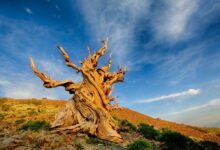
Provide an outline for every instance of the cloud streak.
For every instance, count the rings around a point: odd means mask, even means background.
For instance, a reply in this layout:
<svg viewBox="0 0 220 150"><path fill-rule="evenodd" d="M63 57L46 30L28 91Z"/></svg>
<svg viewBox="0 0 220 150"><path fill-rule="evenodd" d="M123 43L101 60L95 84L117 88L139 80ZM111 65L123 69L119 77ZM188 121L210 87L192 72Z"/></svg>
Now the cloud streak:
<svg viewBox="0 0 220 150"><path fill-rule="evenodd" d="M190 36L191 32L189 26L189 22L192 16L196 11L198 7L198 1L196 0L192 1L188 0L181 1L171 0L167 0L165 3L165 9L159 10L158 11L156 16L158 16L152 21L156 36L159 39L164 39L172 41L176 41L187 37Z"/></svg>
<svg viewBox="0 0 220 150"><path fill-rule="evenodd" d="M194 111L198 111L202 109L205 109L211 107L215 107L220 106L220 98L216 98L218 99L214 99L210 101L207 103L195 106L194 106L184 109L183 110L170 113L164 115L176 115L189 112Z"/></svg>
<svg viewBox="0 0 220 150"><path fill-rule="evenodd" d="M57 57L53 56L54 52L53 51L49 51L54 44L53 42L55 35L60 36L62 33L56 32L52 29L30 22L13 19L0 16L0 21L1 19L0 27L4 27L11 31L0 35L0 46L2 55L0 57L1 61L0 68L1 68L0 75L0 90L1 96L5 97L20 98L39 98L46 97L54 99L62 99L70 97L70 95L62 89L58 88L54 89L47 89L42 86L42 81L35 76L29 65L29 57L32 56L35 58L36 65L39 70L46 73L56 80L60 80L69 79L77 83L81 79L80 75L76 74L65 65L65 61L61 60ZM60 58L63 59L61 55L60 54ZM58 49L57 52L58 55Z"/></svg>
<svg viewBox="0 0 220 150"><path fill-rule="evenodd" d="M21 98L40 98L45 97L53 99L60 99L68 96L69 95L63 88L61 89L58 88L54 89L47 89L42 86L43 82L38 78L35 76L33 72L29 68L30 73L21 74L23 73L12 74L8 74L7 77L0 75L0 79L1 78L5 80L0 80L0 91L3 93L4 97ZM54 79L64 80L65 79L70 79L75 82L77 82L81 80L81 78L79 74L71 74L73 73L67 71L67 67L58 62L60 61L56 61L52 59L50 61L42 59L36 59L36 65L39 70L43 72L43 71L48 73L46 74L50 76Z"/></svg>
<svg viewBox="0 0 220 150"><path fill-rule="evenodd" d="M32 10L29 8L24 8L25 10L28 14L32 14Z"/></svg>
<svg viewBox="0 0 220 150"><path fill-rule="evenodd" d="M148 17L149 9L150 11L151 0L145 1L140 0L132 1L134 0L119 1L115 0L111 1L106 1L97 0L93 1L80 1L79 4L83 15L85 19L88 24L92 37L96 37L98 39L103 39L107 36L109 36L109 48L112 50L114 58L117 64L125 64L129 67L131 65L127 57L131 56L133 45L132 43L135 41L135 29L137 26L139 21L145 17Z"/></svg>
<svg viewBox="0 0 220 150"><path fill-rule="evenodd" d="M196 95L200 93L200 89L188 89L188 90L181 92L177 93L173 93L168 95L161 96L153 98L142 100L137 101L136 103L150 103L158 101L170 100L170 99L172 100L176 98L188 96L191 96Z"/></svg>
<svg viewBox="0 0 220 150"><path fill-rule="evenodd" d="M156 117L160 117L164 119L172 121L177 122L188 124L196 126L209 127L220 127L220 119L219 121L220 115L220 98L214 98L216 99L212 99L204 103L201 103L193 106L187 107L184 109L173 111L169 113L164 113Z"/></svg>
<svg viewBox="0 0 220 150"><path fill-rule="evenodd" d="M202 45L198 45L187 48L175 54L171 54L165 57L163 62L158 64L158 70L161 72L162 76L162 77L167 78L171 77L171 84L176 84L185 79L191 77L192 79L195 75L196 76L198 68L200 68L203 59L202 55L204 50L204 46Z"/></svg>

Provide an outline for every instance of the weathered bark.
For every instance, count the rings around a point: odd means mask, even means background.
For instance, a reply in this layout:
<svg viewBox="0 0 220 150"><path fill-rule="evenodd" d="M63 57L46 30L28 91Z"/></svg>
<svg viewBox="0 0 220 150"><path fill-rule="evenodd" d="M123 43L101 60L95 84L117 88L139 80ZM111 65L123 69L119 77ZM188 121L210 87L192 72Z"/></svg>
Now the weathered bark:
<svg viewBox="0 0 220 150"><path fill-rule="evenodd" d="M61 132L65 130L69 130L73 132L80 132L80 131L97 136L98 138L110 141L117 142L122 142L122 138L116 131L117 127L114 123L109 111L119 108L117 103L113 106L109 103L115 100L115 97L111 97L112 88L112 84L117 82L121 82L125 79L123 77L125 72L127 71L126 67L123 69L119 68L117 72L108 72L111 66L112 61L110 57L107 65L96 69L98 62L99 58L106 52L107 48L107 44L108 40L106 40L102 48L92 55L90 55L90 48L89 51L89 55L87 59L79 63L83 66L81 68L77 66L71 62L69 57L62 47L58 47L60 50L66 62L67 66L71 67L77 71L82 73L83 81L78 83L74 83L69 80L61 81L57 81L52 79L48 77L44 73L40 73L35 67L33 59L31 57L31 67L34 72L44 83L43 85L47 88L51 88L59 86L64 86L67 91L74 95L71 100L69 100L64 108L55 116L55 120L52 124L53 129L54 127L54 132Z"/></svg>

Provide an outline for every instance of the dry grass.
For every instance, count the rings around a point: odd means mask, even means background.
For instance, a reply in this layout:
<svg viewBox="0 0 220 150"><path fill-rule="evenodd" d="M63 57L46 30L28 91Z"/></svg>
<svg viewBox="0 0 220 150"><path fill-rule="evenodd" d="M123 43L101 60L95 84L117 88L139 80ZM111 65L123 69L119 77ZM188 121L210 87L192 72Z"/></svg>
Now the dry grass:
<svg viewBox="0 0 220 150"><path fill-rule="evenodd" d="M21 131L16 131L19 127L31 120L45 120L51 123L54 119L54 115L64 106L66 102L61 100L52 100L44 99L40 100L36 99L30 99L26 100L22 99L19 100L3 98L5 99L0 99L0 142L5 139L5 137L11 138L10 137L23 135L22 140L27 140L30 142L36 140L35 145L36 147L37 142L46 146L48 146L48 144L52 144L52 147L57 147L62 146L62 142L65 141L66 145L65 149L69 146L76 147L79 143L75 142L74 144L73 140L81 140L75 137L78 135L73 135L65 134L59 135L59 139L56 134L50 134L49 131L42 131L37 133L28 131L23 132ZM220 144L220 137L218 136L220 132L220 128L198 128L166 121L160 119L156 119L142 114L126 108L119 110L115 110L110 113L115 116L121 119L125 119L131 122L135 125L138 125L140 122L150 124L159 129L164 128L168 128L179 132L187 136L201 140L205 140L215 142ZM133 137L130 135L123 135L124 139L125 138ZM123 144L128 144L128 141L131 142L133 138L127 141ZM80 139L84 142L85 147L86 140ZM139 135L134 135L132 136L139 137ZM45 135L45 138L41 137ZM125 134L130 134L128 133L122 133ZM123 149L123 147L120 148Z"/></svg>
<svg viewBox="0 0 220 150"><path fill-rule="evenodd" d="M24 149L48 149L49 146L52 149L83 149L81 148L88 149L97 149L97 145L91 143L87 143L87 139L96 140L96 138L91 138L84 134L68 134L53 133L45 130L35 131L26 130L28 131L19 130L18 129L32 120L32 121L43 121L52 122L54 119L54 115L65 105L65 101L57 100L49 100L45 99L41 100L33 99L24 100L6 99L0 99L0 149L13 149L17 148ZM104 142L98 141L98 149L124 149L122 146L115 144Z"/></svg>

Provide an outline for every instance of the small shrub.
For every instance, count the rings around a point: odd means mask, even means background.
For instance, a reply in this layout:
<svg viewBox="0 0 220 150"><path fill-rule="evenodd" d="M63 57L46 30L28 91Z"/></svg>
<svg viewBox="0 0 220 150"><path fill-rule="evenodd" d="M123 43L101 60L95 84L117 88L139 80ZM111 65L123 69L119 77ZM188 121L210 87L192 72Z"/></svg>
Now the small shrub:
<svg viewBox="0 0 220 150"><path fill-rule="evenodd" d="M95 138L91 137L87 139L86 138L86 143L89 144L94 144L95 145L100 144L100 140L94 137Z"/></svg>
<svg viewBox="0 0 220 150"><path fill-rule="evenodd" d="M15 123L18 124L24 123L26 121L23 119L19 119L21 120L16 120Z"/></svg>
<svg viewBox="0 0 220 150"><path fill-rule="evenodd" d="M119 125L119 131L123 132L136 131L137 130L136 126L127 120L123 119L125 120L122 120L116 116L115 115L111 117L115 120L114 121Z"/></svg>
<svg viewBox="0 0 220 150"><path fill-rule="evenodd" d="M6 114L0 113L0 119L5 119L3 118L7 115Z"/></svg>
<svg viewBox="0 0 220 150"><path fill-rule="evenodd" d="M75 145L76 149L79 150L83 150L84 148L82 144L79 143Z"/></svg>
<svg viewBox="0 0 220 150"><path fill-rule="evenodd" d="M160 138L160 140L164 142L166 147L165 149L172 150L177 150L175 149L181 150L185 150L190 148L191 146L196 147L195 143L189 138L185 136L180 133L169 130L164 130Z"/></svg>
<svg viewBox="0 0 220 150"><path fill-rule="evenodd" d="M38 112L34 110L31 110L27 113L32 116L34 115L37 115L38 113Z"/></svg>
<svg viewBox="0 0 220 150"><path fill-rule="evenodd" d="M113 115L112 117L114 122L119 125L121 121L122 120L117 117L118 116Z"/></svg>
<svg viewBox="0 0 220 150"><path fill-rule="evenodd" d="M153 140L157 140L160 136L160 132L158 130L154 129L154 127L150 125L142 123L141 122L138 126L138 129L142 135L146 138L153 139Z"/></svg>
<svg viewBox="0 0 220 150"><path fill-rule="evenodd" d="M19 130L30 130L34 131L45 130L49 130L51 127L50 123L49 123L45 121L28 121L28 122L20 127Z"/></svg>
<svg viewBox="0 0 220 150"><path fill-rule="evenodd" d="M119 125L120 127L120 131L123 132L136 131L137 129L135 125L130 122L126 120L121 120L119 124L121 125Z"/></svg>
<svg viewBox="0 0 220 150"><path fill-rule="evenodd" d="M11 106L6 104L2 104L1 106L1 110L4 111L9 111L11 108Z"/></svg>
<svg viewBox="0 0 220 150"><path fill-rule="evenodd" d="M142 140L137 140L132 143L128 145L128 150L152 150L152 146L148 141Z"/></svg>
<svg viewBox="0 0 220 150"><path fill-rule="evenodd" d="M18 118L25 118L27 116L23 114L24 115L19 115Z"/></svg>
<svg viewBox="0 0 220 150"><path fill-rule="evenodd" d="M201 146L206 150L219 150L220 148L220 146L216 143L208 141L203 141L202 143L201 141Z"/></svg>
<svg viewBox="0 0 220 150"><path fill-rule="evenodd" d="M105 142L95 137L88 137L90 138L86 139L86 143L88 144L92 144L96 145L99 144L103 144Z"/></svg>

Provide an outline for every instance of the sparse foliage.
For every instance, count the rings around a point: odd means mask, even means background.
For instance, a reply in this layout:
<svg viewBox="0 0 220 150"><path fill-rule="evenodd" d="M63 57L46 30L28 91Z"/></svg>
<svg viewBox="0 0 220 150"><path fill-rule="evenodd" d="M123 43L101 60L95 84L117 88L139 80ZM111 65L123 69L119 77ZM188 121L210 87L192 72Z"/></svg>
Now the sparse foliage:
<svg viewBox="0 0 220 150"><path fill-rule="evenodd" d="M216 143L208 141L203 141L201 142L201 146L202 146L204 150L219 150L220 149L220 145L219 145Z"/></svg>
<svg viewBox="0 0 220 150"><path fill-rule="evenodd" d="M6 104L1 104L0 107L2 111L9 111L11 108L11 106Z"/></svg>
<svg viewBox="0 0 220 150"><path fill-rule="evenodd" d="M163 133L161 134L160 141L164 142L165 148L163 149L172 150L177 150L175 149L182 150L189 150L187 149L192 150L190 149L195 150L200 150L201 148L200 144L185 136L180 133L174 131L168 130L163 130Z"/></svg>
<svg viewBox="0 0 220 150"><path fill-rule="evenodd" d="M26 121L23 119L19 119L21 120L16 120L15 123L18 124L24 123Z"/></svg>
<svg viewBox="0 0 220 150"><path fill-rule="evenodd" d="M153 126L147 124L141 123L138 125L138 129L140 132L145 138L157 140L160 136L160 131L155 129Z"/></svg>
<svg viewBox="0 0 220 150"><path fill-rule="evenodd" d="M77 150L83 150L84 148L82 144L79 143L75 145Z"/></svg>
<svg viewBox="0 0 220 150"><path fill-rule="evenodd" d="M25 124L20 127L19 130L30 130L34 131L45 130L49 130L51 127L50 123L49 123L45 121L31 121L33 120L29 121Z"/></svg>
<svg viewBox="0 0 220 150"><path fill-rule="evenodd" d="M1 113L0 114L0 119L4 119L4 118L6 115L7 114Z"/></svg>
<svg viewBox="0 0 220 150"><path fill-rule="evenodd" d="M128 150L152 150L152 147L151 143L147 142L149 141L143 140L137 140L132 143L128 145Z"/></svg>
<svg viewBox="0 0 220 150"><path fill-rule="evenodd" d="M120 131L124 132L135 131L137 130L136 126L127 120L123 119L125 120L121 120L120 123Z"/></svg>

